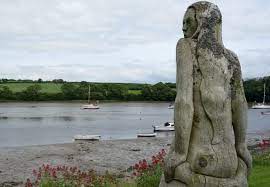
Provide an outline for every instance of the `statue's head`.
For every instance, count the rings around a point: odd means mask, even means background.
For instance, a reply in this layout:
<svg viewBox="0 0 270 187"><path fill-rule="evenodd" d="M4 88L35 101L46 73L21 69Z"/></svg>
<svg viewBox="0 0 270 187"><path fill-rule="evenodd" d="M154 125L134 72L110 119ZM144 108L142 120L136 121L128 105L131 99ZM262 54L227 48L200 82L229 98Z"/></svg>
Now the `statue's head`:
<svg viewBox="0 0 270 187"><path fill-rule="evenodd" d="M198 38L201 33L202 35L202 32L209 32L209 31L215 34L215 38L220 42L221 42L221 32L222 16L220 11L218 7L212 3L204 1L199 1L189 6L185 14L183 22L183 29L184 37L187 38Z"/></svg>
<svg viewBox="0 0 270 187"><path fill-rule="evenodd" d="M190 7L186 12L183 20L183 30L182 28L184 35L185 38L189 38L193 36L197 29L198 25L196 17L196 13L194 8Z"/></svg>

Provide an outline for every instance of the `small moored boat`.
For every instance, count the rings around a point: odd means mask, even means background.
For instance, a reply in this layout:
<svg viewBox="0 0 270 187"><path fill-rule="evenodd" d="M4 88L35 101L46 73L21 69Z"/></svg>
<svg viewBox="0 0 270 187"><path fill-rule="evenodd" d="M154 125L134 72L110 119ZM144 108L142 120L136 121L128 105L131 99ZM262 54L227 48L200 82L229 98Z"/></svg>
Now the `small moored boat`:
<svg viewBox="0 0 270 187"><path fill-rule="evenodd" d="M137 137L156 137L157 134L155 133L141 133L137 134Z"/></svg>
<svg viewBox="0 0 270 187"><path fill-rule="evenodd" d="M262 115L270 115L270 111L264 111L266 112L261 112Z"/></svg>
<svg viewBox="0 0 270 187"><path fill-rule="evenodd" d="M174 104L170 104L168 107L168 109L174 109Z"/></svg>
<svg viewBox="0 0 270 187"><path fill-rule="evenodd" d="M82 140L85 141L97 141L101 139L101 136L99 135L75 135L74 137L74 141Z"/></svg>
<svg viewBox="0 0 270 187"><path fill-rule="evenodd" d="M153 126L154 130L154 132L160 132L165 131L163 132L170 131L174 131L175 130L174 126L174 122L167 122L162 126Z"/></svg>
<svg viewBox="0 0 270 187"><path fill-rule="evenodd" d="M99 109L99 105L95 104L87 104L85 105L84 105L80 108L85 109Z"/></svg>

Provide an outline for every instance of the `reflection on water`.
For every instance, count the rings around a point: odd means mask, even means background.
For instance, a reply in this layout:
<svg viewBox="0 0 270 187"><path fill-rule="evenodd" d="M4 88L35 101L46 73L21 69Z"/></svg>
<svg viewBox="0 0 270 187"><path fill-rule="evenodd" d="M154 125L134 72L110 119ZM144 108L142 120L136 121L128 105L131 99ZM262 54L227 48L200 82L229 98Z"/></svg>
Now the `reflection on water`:
<svg viewBox="0 0 270 187"><path fill-rule="evenodd" d="M119 139L136 138L136 133L144 133L153 131L152 125L161 125L165 122L169 121L173 121L173 111L167 108L170 103L126 103L106 103L100 104L101 109L97 110L80 110L80 103L0 103L0 147L7 146L14 146L61 143L71 142L74 135L79 134L98 134L102 136L102 139ZM270 116L263 116L260 114L261 110L249 110L249 123L248 132L261 132L270 129L269 120ZM174 132L158 133L158 136L172 136Z"/></svg>

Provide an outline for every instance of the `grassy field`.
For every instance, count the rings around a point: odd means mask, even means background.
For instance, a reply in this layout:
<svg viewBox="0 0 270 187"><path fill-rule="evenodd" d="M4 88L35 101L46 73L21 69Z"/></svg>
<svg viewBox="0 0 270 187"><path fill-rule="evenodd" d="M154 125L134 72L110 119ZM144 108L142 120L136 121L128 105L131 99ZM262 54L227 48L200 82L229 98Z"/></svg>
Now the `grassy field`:
<svg viewBox="0 0 270 187"><path fill-rule="evenodd" d="M137 95L141 94L141 90L128 90L128 93L131 94Z"/></svg>
<svg viewBox="0 0 270 187"><path fill-rule="evenodd" d="M57 93L61 92L61 88L62 84L50 83L8 83L4 84L1 84L0 86L7 86L14 92L20 92L24 90L29 86L36 84L39 84L42 88L42 92L47 93Z"/></svg>
<svg viewBox="0 0 270 187"><path fill-rule="evenodd" d="M0 84L0 88L2 86L7 86L14 92L20 92L24 90L28 87L35 84L39 84L42 88L42 92L45 93L60 93L61 91L61 86L64 84L60 83L6 83L4 84ZM141 90L128 90L128 93L131 94L137 95L141 94ZM73 83L76 84L78 83Z"/></svg>

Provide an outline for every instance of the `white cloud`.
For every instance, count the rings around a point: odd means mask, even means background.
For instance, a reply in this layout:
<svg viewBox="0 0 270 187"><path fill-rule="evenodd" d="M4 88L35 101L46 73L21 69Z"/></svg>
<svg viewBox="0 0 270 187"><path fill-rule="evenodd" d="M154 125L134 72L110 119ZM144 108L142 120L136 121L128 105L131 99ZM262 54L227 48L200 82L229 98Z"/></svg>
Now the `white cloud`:
<svg viewBox="0 0 270 187"><path fill-rule="evenodd" d="M49 79L60 78L78 81L82 80L104 82L146 82L175 81L175 45L178 38L182 37L181 26L184 10L196 0L138 0L134 1L128 0L78 0L74 1L68 0L0 0L0 52L1 66L0 77L38 79L36 78ZM223 35L225 45L237 53L241 61L244 77L270 75L269 62L270 23L266 20L270 15L270 2L263 0L228 0L224 1L212 0L218 4L223 14Z"/></svg>

